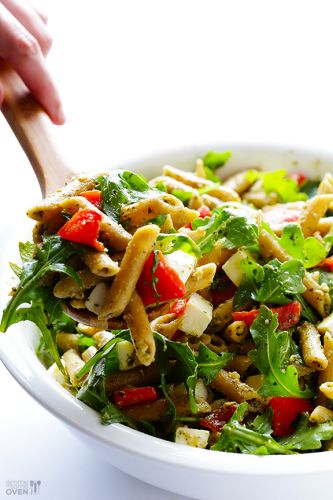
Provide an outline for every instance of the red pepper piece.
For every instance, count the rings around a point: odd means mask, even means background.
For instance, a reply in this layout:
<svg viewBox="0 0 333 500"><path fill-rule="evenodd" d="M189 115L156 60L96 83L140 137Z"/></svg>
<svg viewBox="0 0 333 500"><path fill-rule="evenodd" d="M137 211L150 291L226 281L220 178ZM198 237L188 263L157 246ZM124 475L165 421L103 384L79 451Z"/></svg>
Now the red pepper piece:
<svg viewBox="0 0 333 500"><path fill-rule="evenodd" d="M87 191L80 193L80 196L82 196L87 199L87 200L98 208L100 209L101 205L101 191L97 190L89 190L91 191Z"/></svg>
<svg viewBox="0 0 333 500"><path fill-rule="evenodd" d="M215 307L229 299L233 297L237 289L233 282L223 273L219 278L216 286L214 277L214 288L211 292L211 301Z"/></svg>
<svg viewBox="0 0 333 500"><path fill-rule="evenodd" d="M186 289L184 284L175 270L169 266L167 266L163 255L160 251L155 251L150 255L145 263L137 284L137 289L145 306L157 303L184 297Z"/></svg>
<svg viewBox="0 0 333 500"><path fill-rule="evenodd" d="M296 301L287 304L282 306L274 308L270 308L271 311L278 314L279 328L282 330L287 330L293 326L293 325L297 324L300 318L302 308L300 303ZM233 312L232 315L234 321L244 321L249 328L259 313L258 309L255 310L247 311L241 311Z"/></svg>
<svg viewBox="0 0 333 500"><path fill-rule="evenodd" d="M215 410L210 414L206 417L200 420L200 425L208 429L213 432L220 432L225 424L229 421L236 410L237 406L236 404L231 404Z"/></svg>
<svg viewBox="0 0 333 500"><path fill-rule="evenodd" d="M205 205L203 205L198 209L199 217L200 218L211 217L212 213L210 209ZM192 223L188 223L185 227L186 228L193 229L192 227Z"/></svg>
<svg viewBox="0 0 333 500"><path fill-rule="evenodd" d="M92 247L99 251L104 251L104 245L100 242L97 239L99 232L99 228L102 215L94 210L84 209L75 213L70 220L67 221L59 230L57 234L61 236L63 239L78 243L87 245Z"/></svg>
<svg viewBox="0 0 333 500"><path fill-rule="evenodd" d="M179 299L171 306L168 312L168 314L176 314L178 317L183 315L185 312L186 306L189 299Z"/></svg>
<svg viewBox="0 0 333 500"><path fill-rule="evenodd" d="M289 179L290 178L296 181L297 185L300 187L306 181L308 177L305 175L301 173L298 173L294 172L289 175Z"/></svg>
<svg viewBox="0 0 333 500"><path fill-rule="evenodd" d="M326 258L319 263L318 266L319 267L326 271L331 272L333 272L333 256L329 256L331 257Z"/></svg>
<svg viewBox="0 0 333 500"><path fill-rule="evenodd" d="M210 209L205 205L202 205L198 210L200 218L211 217L212 213Z"/></svg>
<svg viewBox="0 0 333 500"><path fill-rule="evenodd" d="M127 408L127 407L141 404L154 401L158 399L158 395L156 389L150 386L145 387L131 388L124 388L118 391L113 394L113 402L120 408Z"/></svg>
<svg viewBox="0 0 333 500"><path fill-rule="evenodd" d="M273 411L273 421L272 419L273 434L278 437L282 437L287 436L293 433L294 429L292 425L300 414L306 412L311 412L313 408L309 400L292 397L274 397L268 402Z"/></svg>

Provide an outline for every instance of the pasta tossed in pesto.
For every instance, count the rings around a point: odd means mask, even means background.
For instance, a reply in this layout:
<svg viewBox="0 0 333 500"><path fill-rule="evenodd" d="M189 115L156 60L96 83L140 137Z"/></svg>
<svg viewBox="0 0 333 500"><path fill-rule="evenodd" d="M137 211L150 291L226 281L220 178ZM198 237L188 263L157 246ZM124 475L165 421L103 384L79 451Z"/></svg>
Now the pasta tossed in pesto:
<svg viewBox="0 0 333 500"><path fill-rule="evenodd" d="M35 221L32 242L20 243L22 265L10 264L19 280L2 315L1 331L5 332L12 324L26 320L34 322L42 332L37 355L57 381L79 399L101 414L102 425L121 423L152 435L182 444L219 451L262 455L295 453L333 449L333 177L329 172L320 180L309 179L299 173L288 174L284 169L266 172L255 169L241 171L222 181L219 175L231 154L210 151L195 163L194 172L186 172L173 166L165 166L160 175L148 181L139 174L126 170L115 170L95 176L76 178L29 210L27 215Z"/></svg>

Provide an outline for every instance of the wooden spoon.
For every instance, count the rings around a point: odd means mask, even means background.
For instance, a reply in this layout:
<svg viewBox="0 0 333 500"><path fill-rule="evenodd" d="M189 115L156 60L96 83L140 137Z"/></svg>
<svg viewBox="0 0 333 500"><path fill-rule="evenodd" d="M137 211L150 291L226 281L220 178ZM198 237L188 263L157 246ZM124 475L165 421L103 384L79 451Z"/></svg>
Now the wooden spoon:
<svg viewBox="0 0 333 500"><path fill-rule="evenodd" d="M52 140L52 124L47 114L34 98L25 85L13 69L0 59L0 80L4 90L4 100L1 110L32 165L40 186L43 197L49 194L62 185L75 174L63 161ZM74 319L95 327L107 328L106 320L99 322L96 315L86 310L76 310L64 301L63 306L66 313Z"/></svg>
<svg viewBox="0 0 333 500"><path fill-rule="evenodd" d="M33 168L41 189L43 196L47 195L64 184L68 179L74 175L73 170L66 165L57 150L52 140L52 124L47 114L34 98L23 82L14 70L2 60L0 58L0 80L4 90L4 101L1 109L7 121L28 158Z"/></svg>

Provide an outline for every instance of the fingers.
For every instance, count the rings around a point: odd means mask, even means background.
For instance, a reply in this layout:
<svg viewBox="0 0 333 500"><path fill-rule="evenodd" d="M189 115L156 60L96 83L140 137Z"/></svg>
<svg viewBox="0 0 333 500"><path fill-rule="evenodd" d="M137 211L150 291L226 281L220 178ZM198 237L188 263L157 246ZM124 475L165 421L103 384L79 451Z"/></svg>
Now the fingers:
<svg viewBox="0 0 333 500"><path fill-rule="evenodd" d="M32 6L19 0L2 0L1 2L6 8L27 30L37 40L44 55L47 55L52 45L52 39L46 28L46 26L41 17Z"/></svg>
<svg viewBox="0 0 333 500"><path fill-rule="evenodd" d="M59 95L54 83L46 67L43 54L37 38L35 38L0 2L0 57L4 58L15 70L20 76L32 93L36 99L48 113L50 117L55 124L60 124L64 123L65 119Z"/></svg>

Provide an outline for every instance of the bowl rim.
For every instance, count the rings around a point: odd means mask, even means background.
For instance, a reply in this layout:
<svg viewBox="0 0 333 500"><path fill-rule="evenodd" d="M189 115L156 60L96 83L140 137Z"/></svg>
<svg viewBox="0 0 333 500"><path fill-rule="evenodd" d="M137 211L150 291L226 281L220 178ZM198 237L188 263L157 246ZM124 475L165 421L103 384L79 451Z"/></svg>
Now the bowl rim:
<svg viewBox="0 0 333 500"><path fill-rule="evenodd" d="M11 341L10 335L0 335L0 358L16 380L33 398L54 415L71 427L107 446L114 447L139 457L187 469L205 471L209 473L226 473L236 475L256 476L301 475L312 473L321 473L332 470L333 466L328 459L332 452L316 452L294 455L279 455L259 456L238 454L199 449L166 441L129 428L121 424L101 425L98 414L69 393L52 379L50 375L46 376L44 367L37 361L33 351L26 353L24 348L19 348L16 342ZM319 161L333 165L333 153L307 148L275 144L270 144L222 143L216 144L205 144L161 151L133 160L122 162L124 167L134 163L135 169L151 164L160 164L180 158L198 157L205 151L216 149L229 149L244 154L249 153L282 155L289 154L297 158L305 157L314 162ZM22 329L22 324L15 324L10 329ZM2 253L1 264L5 264L6 251Z"/></svg>

